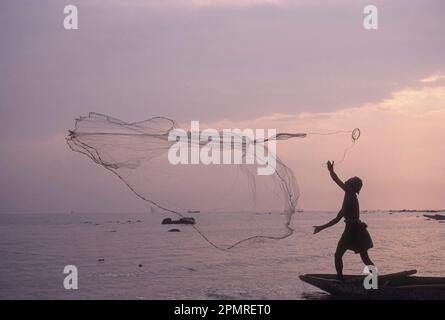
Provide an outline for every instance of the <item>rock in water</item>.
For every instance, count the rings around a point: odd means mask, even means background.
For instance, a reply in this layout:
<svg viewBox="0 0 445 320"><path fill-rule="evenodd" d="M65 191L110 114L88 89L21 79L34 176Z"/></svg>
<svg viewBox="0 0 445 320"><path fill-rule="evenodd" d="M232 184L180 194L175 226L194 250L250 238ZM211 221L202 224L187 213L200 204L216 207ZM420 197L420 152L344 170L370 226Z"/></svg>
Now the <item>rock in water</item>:
<svg viewBox="0 0 445 320"><path fill-rule="evenodd" d="M173 220L170 218L166 218L162 220L162 224L194 224L196 223L194 218L192 217L184 217L177 220Z"/></svg>

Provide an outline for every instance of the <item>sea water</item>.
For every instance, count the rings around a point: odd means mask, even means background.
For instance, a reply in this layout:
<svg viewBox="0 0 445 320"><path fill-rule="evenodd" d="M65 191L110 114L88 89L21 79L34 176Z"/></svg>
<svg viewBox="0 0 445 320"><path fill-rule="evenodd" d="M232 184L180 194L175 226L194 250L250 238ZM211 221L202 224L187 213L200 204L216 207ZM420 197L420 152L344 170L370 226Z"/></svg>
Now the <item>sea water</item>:
<svg viewBox="0 0 445 320"><path fill-rule="evenodd" d="M162 218L171 216L162 212L141 213L100 213L0 214L0 299L259 299L315 299L327 297L321 291L299 280L298 276L307 273L334 273L334 254L337 242L344 227L343 222L314 236L312 226L325 223L335 216L336 212L303 212L294 214L292 225L295 231L292 236L283 240L258 240L245 243L229 251L217 250L206 242L190 225L161 225ZM445 276L445 223L426 219L422 213L394 213L382 212L362 213L361 217L366 223L375 243L369 254L382 274L416 268L421 275ZM196 218L197 224L213 241L223 245L228 245L244 237L260 233L275 235L285 232L282 225L285 216L275 213L198 213L190 214ZM363 266L358 255L349 252L344 256L345 274L362 274ZM75 265L78 271L78 290L66 290L63 285L66 276L63 272L65 265ZM181 232L167 232L172 228L178 228Z"/></svg>

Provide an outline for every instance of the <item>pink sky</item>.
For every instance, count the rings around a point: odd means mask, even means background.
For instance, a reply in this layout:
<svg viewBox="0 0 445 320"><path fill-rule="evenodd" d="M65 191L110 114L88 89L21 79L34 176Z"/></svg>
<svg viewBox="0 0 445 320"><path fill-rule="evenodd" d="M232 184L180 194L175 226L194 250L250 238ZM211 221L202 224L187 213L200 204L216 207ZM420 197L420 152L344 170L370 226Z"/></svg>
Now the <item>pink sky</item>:
<svg viewBox="0 0 445 320"><path fill-rule="evenodd" d="M362 137L337 170L341 177L360 176L365 183L360 198L362 209L445 208L445 151L442 139L445 135L445 86L443 1L375 1L380 13L380 29L374 32L365 31L361 25L363 1L269 1L253 0L134 1L114 0L109 2L75 1L79 8L81 29L71 33L62 29L63 6L57 1L22 4L12 0L2 4L0 15L0 38L2 42L0 84L2 143L3 150L0 162L0 212L44 212L146 210L145 205L135 198L109 173L67 148L64 138L77 116L93 111L109 114L123 120L136 121L155 116L167 116L186 124L193 120L199 120L209 126L222 128L247 127L275 128L279 131L304 132L362 129ZM295 172L301 191L300 208L337 210L343 195L330 180L322 163L329 159L340 159L349 139L310 137L306 139L278 143L278 154Z"/></svg>

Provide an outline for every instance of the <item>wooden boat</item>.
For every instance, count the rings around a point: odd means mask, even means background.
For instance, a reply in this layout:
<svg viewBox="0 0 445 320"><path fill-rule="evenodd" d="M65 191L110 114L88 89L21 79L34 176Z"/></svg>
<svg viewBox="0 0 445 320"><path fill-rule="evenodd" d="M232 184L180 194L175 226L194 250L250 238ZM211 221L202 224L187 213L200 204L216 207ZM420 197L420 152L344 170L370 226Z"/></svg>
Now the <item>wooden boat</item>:
<svg viewBox="0 0 445 320"><path fill-rule="evenodd" d="M407 299L414 300L424 300L428 299L439 300L445 299L445 277L428 277L412 276L418 271L414 270L400 272L378 276L378 289L365 289L363 282L365 275L344 275L344 281L340 282L335 275L329 274L308 274L299 276L301 280L318 288L338 298L355 299L399 300L403 300Z"/></svg>

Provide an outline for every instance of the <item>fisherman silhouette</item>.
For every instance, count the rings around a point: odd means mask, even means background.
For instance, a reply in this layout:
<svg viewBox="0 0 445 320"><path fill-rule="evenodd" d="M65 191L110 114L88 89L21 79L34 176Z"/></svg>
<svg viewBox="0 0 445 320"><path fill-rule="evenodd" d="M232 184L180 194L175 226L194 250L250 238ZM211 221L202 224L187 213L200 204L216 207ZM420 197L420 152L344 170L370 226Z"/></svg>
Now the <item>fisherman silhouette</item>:
<svg viewBox="0 0 445 320"><path fill-rule="evenodd" d="M338 243L335 255L335 265L338 279L343 282L343 263L342 258L347 250L352 250L356 253L360 254L362 260L367 266L374 265L368 254L368 250L374 246L370 235L367 229L367 225L359 219L360 210L357 195L360 191L363 185L362 180L357 177L350 178L345 182L341 181L334 171L334 162L327 161L327 166L331 176L334 181L345 193L343 204L341 209L335 218L324 225L318 226L314 226L314 235L319 232L336 224L344 217L345 227L344 231Z"/></svg>

